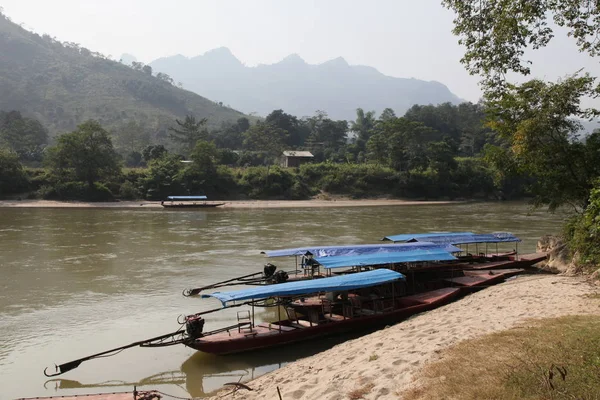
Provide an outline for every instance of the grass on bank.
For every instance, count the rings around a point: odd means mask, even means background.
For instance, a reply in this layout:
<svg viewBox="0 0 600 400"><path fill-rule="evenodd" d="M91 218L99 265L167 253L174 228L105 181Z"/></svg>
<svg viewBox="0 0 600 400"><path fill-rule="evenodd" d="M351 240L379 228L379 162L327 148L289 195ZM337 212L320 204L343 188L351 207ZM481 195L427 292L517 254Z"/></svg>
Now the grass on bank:
<svg viewBox="0 0 600 400"><path fill-rule="evenodd" d="M431 364L423 370L420 376L423 386L407 392L404 398L408 400L441 399L515 399L600 399L600 316L569 316L555 319L547 319L525 326L463 342L448 350L440 361Z"/></svg>

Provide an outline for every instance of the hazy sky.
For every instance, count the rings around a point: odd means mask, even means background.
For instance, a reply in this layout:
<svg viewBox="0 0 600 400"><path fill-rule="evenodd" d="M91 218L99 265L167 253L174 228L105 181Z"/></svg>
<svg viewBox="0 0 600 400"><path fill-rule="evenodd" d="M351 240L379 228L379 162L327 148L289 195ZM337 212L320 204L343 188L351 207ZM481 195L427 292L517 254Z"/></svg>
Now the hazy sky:
<svg viewBox="0 0 600 400"><path fill-rule="evenodd" d="M131 53L141 61L148 62L160 57L178 54L195 56L217 47L229 47L234 55L247 65L274 63L295 52L311 64L320 63L342 55L349 63L373 66L386 75L440 81L461 98L476 102L480 96L477 77L469 76L459 61L464 52L451 32L453 13L442 7L439 0L300 0L80 0L0 0L5 14L28 29L40 33L47 33L59 40L77 42L91 50L118 58L124 53ZM534 54L535 75L552 80L583 67L594 68L597 75L599 65L576 51L570 39L559 34L550 48Z"/></svg>

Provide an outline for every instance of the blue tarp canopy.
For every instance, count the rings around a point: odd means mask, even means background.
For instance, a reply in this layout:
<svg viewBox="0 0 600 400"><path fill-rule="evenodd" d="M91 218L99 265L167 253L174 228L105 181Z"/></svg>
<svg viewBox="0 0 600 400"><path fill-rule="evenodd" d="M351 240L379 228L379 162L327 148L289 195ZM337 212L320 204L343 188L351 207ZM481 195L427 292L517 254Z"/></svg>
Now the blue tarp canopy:
<svg viewBox="0 0 600 400"><path fill-rule="evenodd" d="M522 241L511 233L505 232L499 232L487 234L478 234L463 232L464 233L432 234L421 234L410 237L407 235L398 235L385 237L389 240L398 240L412 242L424 242L433 243L439 245L454 245L478 243L491 243L514 242L518 242Z"/></svg>
<svg viewBox="0 0 600 400"><path fill-rule="evenodd" d="M417 239L425 237L441 237L439 236L449 237L467 235L473 235L473 232L429 232L431 233L411 234L403 234L387 236L381 240L386 240L396 242L404 242L413 239Z"/></svg>
<svg viewBox="0 0 600 400"><path fill-rule="evenodd" d="M354 256L366 254L385 253L395 253L407 251L424 250L432 250L430 249L442 250L446 252L459 252L462 250L452 245L429 243L421 241L417 243L387 244L348 245L332 246L318 246L297 248L276 250L272 250L261 252L270 257L293 256L305 255L308 253L315 257L348 256Z"/></svg>
<svg viewBox="0 0 600 400"><path fill-rule="evenodd" d="M400 279L406 279L403 274L387 269L379 269L370 271L339 276L269 285L260 286L249 289L235 291L221 292L217 292L209 294L203 294L202 298L211 297L218 298L222 303L225 307L229 301L256 300L266 299L272 297L279 297L311 294L323 292L344 291L366 287L374 286Z"/></svg>
<svg viewBox="0 0 600 400"><path fill-rule="evenodd" d="M402 252L382 253L366 254L355 256L340 256L315 258L316 261L327 269L336 268L358 266L380 265L385 264L413 262L426 261L442 261L455 260L456 258L442 249L439 248L435 249L406 251Z"/></svg>
<svg viewBox="0 0 600 400"><path fill-rule="evenodd" d="M520 239L509 233L494 233L490 234L477 234L447 237L425 237L414 239L417 243L421 241L433 242L440 245L452 244L457 245L463 244L484 243L492 243L515 242L520 242Z"/></svg>
<svg viewBox="0 0 600 400"><path fill-rule="evenodd" d="M207 196L168 196L168 199L171 200L206 200L207 198Z"/></svg>

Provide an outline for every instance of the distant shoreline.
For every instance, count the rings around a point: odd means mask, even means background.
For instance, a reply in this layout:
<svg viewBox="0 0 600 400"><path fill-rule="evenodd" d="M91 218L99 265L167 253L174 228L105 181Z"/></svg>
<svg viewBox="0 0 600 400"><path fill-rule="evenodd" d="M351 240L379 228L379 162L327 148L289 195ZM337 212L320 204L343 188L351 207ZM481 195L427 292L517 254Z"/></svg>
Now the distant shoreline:
<svg viewBox="0 0 600 400"><path fill-rule="evenodd" d="M418 201L394 199L375 199L353 200L346 199L332 200L313 199L311 200L247 200L225 201L224 205L215 209L255 209L278 208L313 208L338 207L404 206L415 205L441 205L457 203L462 203L462 201ZM59 201L45 200L0 200L0 208L95 208L100 209L104 208L113 209L163 209L159 201L134 201L100 202Z"/></svg>

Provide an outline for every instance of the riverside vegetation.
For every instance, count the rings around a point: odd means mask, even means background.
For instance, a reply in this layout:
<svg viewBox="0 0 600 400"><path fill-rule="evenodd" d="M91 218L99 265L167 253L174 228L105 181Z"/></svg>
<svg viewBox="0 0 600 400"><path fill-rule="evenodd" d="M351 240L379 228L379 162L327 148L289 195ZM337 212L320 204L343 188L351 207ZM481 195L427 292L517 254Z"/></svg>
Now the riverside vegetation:
<svg viewBox="0 0 600 400"><path fill-rule="evenodd" d="M521 84L506 82L507 72L529 75L532 63L524 58L525 48L539 49L546 46L553 38L555 33L550 22L564 29L574 38L580 51L594 58L600 53L600 44L596 39L600 18L600 8L587 2L570 1L537 2L485 0L444 0L443 4L456 13L454 32L466 48L463 62L471 73L481 75L491 126L508 145L494 149L489 159L507 174L526 171L534 180L531 190L534 206L547 206L552 211L567 204L575 210L575 215L564 227L564 235L574 263L584 271L596 271L592 276L597 282L600 276L600 150L597 134L591 135L585 144L574 138L579 126L572 117L588 118L600 115L599 109L581 107L581 100L586 97L597 98L600 87L595 78L580 71L557 82L545 82L537 78ZM572 316L533 322L527 326L463 342L446 352L441 360L426 367L421 374L424 384L404 396L411 400L449 397L460 399L490 398L503 399L596 399L600 390L600 362L598 355L600 319L596 316ZM597 294L588 300L591 311L597 306Z"/></svg>

